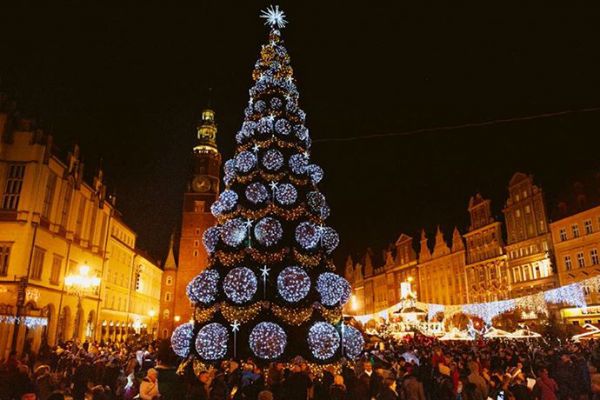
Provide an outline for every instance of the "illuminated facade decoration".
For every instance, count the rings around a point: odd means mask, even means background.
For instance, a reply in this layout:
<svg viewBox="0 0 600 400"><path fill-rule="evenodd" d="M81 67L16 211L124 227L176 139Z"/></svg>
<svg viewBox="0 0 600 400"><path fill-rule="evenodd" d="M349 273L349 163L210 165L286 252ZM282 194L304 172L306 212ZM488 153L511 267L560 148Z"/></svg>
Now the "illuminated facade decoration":
<svg viewBox="0 0 600 400"><path fill-rule="evenodd" d="M203 241L203 236L206 230L214 225L216 221L211 211L211 207L218 197L221 163L221 157L216 144L217 127L214 110L208 109L202 110L201 121L197 125L197 139L192 153L191 168L186 191L183 196L183 207L181 229L178 243L173 243L165 264L165 274L163 280L163 294L161 305L158 333L159 337L164 338L170 337L174 328L178 325L189 321L193 316L193 307L186 294L187 284L208 265L208 256Z"/></svg>
<svg viewBox="0 0 600 400"><path fill-rule="evenodd" d="M507 267L507 257L504 251L501 223L493 218L491 210L491 200L483 198L479 193L470 198L468 209L471 221L468 231L465 235L467 263L466 268L468 288L468 301L472 303L495 301L509 298L510 284Z"/></svg>
<svg viewBox="0 0 600 400"><path fill-rule="evenodd" d="M467 293L465 269L465 247L458 229L454 228L451 248L445 241L443 234L438 225L433 252L429 251L426 235L422 232L420 253L418 266L421 282L420 301L430 303L450 305L455 304L461 304L467 302Z"/></svg>
<svg viewBox="0 0 600 400"><path fill-rule="evenodd" d="M560 218L549 224L553 240L559 283L563 285L581 281L600 274L600 205L574 213L570 212L561 213ZM580 312L567 309L563 310L565 318L582 324L590 320L596 324L600 318L600 313L596 306L600 305L600 287L595 287L586 284L583 289L588 307L588 312Z"/></svg>
<svg viewBox="0 0 600 400"><path fill-rule="evenodd" d="M107 328L112 320L103 318L108 293L117 293L122 293L118 289L112 290L108 271L115 258L113 251L115 241L111 233L115 226L122 223L115 207L115 197L107 196L102 170L97 171L91 183L83 181L83 167L78 146L74 146L63 161L53 151L52 137L37 126L34 121L18 117L7 98L0 94L0 230L0 358L5 358L13 347L19 354L26 345L36 352L44 342L54 346L60 340L98 338L105 320ZM64 277L77 272L83 264L89 266L89 275L101 278L99 287L79 293L64 286ZM130 232L128 247L134 248L135 235ZM23 324L6 323L17 317L23 320ZM129 268L124 273L129 280ZM125 294L122 303L128 303Z"/></svg>
<svg viewBox="0 0 600 400"><path fill-rule="evenodd" d="M509 183L509 196L503 211L506 225L507 243L505 250L508 260L508 270L511 283L511 297L523 296L552 288L557 285L556 276L552 268L552 242L542 190L538 186L534 185L532 176L521 173L515 173Z"/></svg>
<svg viewBox="0 0 600 400"><path fill-rule="evenodd" d="M412 290L418 295L420 289L419 272L417 265L417 257L412 244L413 238L405 234L401 234L395 244L385 251L383 255L383 266L373 268L372 253L369 249L360 263L355 264L349 256L345 267L345 277L351 283L353 290L353 295L345 310L349 313L358 315L375 312L391 306L401 301L401 283L410 281Z"/></svg>

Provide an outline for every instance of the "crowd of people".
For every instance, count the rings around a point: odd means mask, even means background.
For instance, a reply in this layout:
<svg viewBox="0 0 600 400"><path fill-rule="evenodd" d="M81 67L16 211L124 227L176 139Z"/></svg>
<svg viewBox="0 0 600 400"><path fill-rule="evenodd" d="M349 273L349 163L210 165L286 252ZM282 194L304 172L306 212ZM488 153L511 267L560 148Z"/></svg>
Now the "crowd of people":
<svg viewBox="0 0 600 400"><path fill-rule="evenodd" d="M116 343L66 343L32 357L29 353L19 357L13 352L0 366L0 399L35 400L133 400L330 400L537 400L600 400L600 344L590 341L580 344L541 340L480 340L468 342L443 342L423 335L400 340L370 341L362 359L326 367L318 372L302 359L290 364L274 363L266 367L249 360L239 361L229 360L202 370L192 363L182 365L171 349L168 341Z"/></svg>

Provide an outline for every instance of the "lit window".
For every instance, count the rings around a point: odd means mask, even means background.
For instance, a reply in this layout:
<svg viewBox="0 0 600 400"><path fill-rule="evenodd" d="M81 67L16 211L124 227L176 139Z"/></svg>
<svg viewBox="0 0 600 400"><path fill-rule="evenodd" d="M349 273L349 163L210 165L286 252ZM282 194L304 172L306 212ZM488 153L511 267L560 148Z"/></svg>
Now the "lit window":
<svg viewBox="0 0 600 400"><path fill-rule="evenodd" d="M0 276L7 276L9 260L10 253L11 247L11 243L0 243Z"/></svg>
<svg viewBox="0 0 600 400"><path fill-rule="evenodd" d="M521 213L519 209L517 209L516 212L516 216L518 219L521 215Z"/></svg>
<svg viewBox="0 0 600 400"><path fill-rule="evenodd" d="M193 252L193 256L196 257L198 257L199 253L198 250L194 250Z"/></svg>
<svg viewBox="0 0 600 400"><path fill-rule="evenodd" d="M45 250L39 247L35 246L34 248L31 268L30 275L31 279L40 280L42 275L45 255Z"/></svg>
<svg viewBox="0 0 600 400"><path fill-rule="evenodd" d="M165 300L166 302L170 302L172 300L172 296L171 292L166 292L165 295Z"/></svg>
<svg viewBox="0 0 600 400"><path fill-rule="evenodd" d="M576 238L580 236L579 228L578 224L574 224L573 223L572 228L573 237Z"/></svg>
<svg viewBox="0 0 600 400"><path fill-rule="evenodd" d="M579 268L581 268L585 267L585 261L583 252L579 252L578 254L577 252L577 260Z"/></svg>
<svg viewBox="0 0 600 400"><path fill-rule="evenodd" d="M525 213L528 214L531 212L530 206L528 205L526 206L525 207Z"/></svg>
<svg viewBox="0 0 600 400"><path fill-rule="evenodd" d="M566 230L565 228L561 228L560 231L560 240L562 241L566 241L567 239L567 235Z"/></svg>
<svg viewBox="0 0 600 400"><path fill-rule="evenodd" d="M568 254L564 259L565 263L565 267L567 271L573 270L572 269L572 263L571 258Z"/></svg>
<svg viewBox="0 0 600 400"><path fill-rule="evenodd" d="M592 249L590 252L591 263L594 265L595 265L599 264L599 260L598 253L597 249Z"/></svg>
<svg viewBox="0 0 600 400"><path fill-rule="evenodd" d="M2 200L2 208L6 210L17 210L19 202L21 190L22 189L25 169L25 164L12 164L8 166L6 183Z"/></svg>
<svg viewBox="0 0 600 400"><path fill-rule="evenodd" d="M166 279L166 284L167 286L171 286L173 283L173 278L172 276L168 276Z"/></svg>
<svg viewBox="0 0 600 400"><path fill-rule="evenodd" d="M584 221L584 226L585 232L586 234L590 234L593 233L592 223L591 219L589 219Z"/></svg>

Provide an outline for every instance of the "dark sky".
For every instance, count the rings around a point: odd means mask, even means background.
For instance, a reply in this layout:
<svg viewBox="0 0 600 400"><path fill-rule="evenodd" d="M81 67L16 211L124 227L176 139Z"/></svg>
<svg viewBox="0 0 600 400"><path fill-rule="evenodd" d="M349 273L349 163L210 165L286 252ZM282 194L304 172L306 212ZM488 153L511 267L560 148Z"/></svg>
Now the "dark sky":
<svg viewBox="0 0 600 400"><path fill-rule="evenodd" d="M207 99L207 87L213 87L212 103L219 123L219 145L225 160L233 154L233 137L240 125L251 82L251 71L267 32L257 14L269 2L213 0L168 6L150 2L125 2L128 6L56 4L51 7L3 7L0 28L0 74L3 88L16 97L23 112L38 117L63 149L79 142L90 174L103 157L109 187L118 193L118 205L128 223L139 233L138 245L162 257L170 233L177 223L196 122ZM453 4L452 8L427 2L280 1L291 22L284 32L313 140L398 132L600 106L600 11L595 8L573 5L561 7L503 3L503 7L482 7L480 2ZM449 236L453 225L466 228L468 198L478 190L493 200L494 211L500 216L509 178L516 170L532 173L552 198L574 177L600 166L600 111L527 121L350 142L319 142L314 145L312 157L325 168L326 177L321 186L332 206L331 223L339 229L343 240L338 257L372 246L378 248L395 239L401 231L415 236L422 226L432 232L439 223Z"/></svg>

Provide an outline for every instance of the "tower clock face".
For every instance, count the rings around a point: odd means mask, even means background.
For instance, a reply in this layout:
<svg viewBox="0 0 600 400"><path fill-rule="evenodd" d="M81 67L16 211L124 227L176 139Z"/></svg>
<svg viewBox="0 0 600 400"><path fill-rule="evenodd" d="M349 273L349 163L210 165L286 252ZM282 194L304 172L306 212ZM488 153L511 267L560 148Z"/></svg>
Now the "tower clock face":
<svg viewBox="0 0 600 400"><path fill-rule="evenodd" d="M208 192L211 188L211 180L206 176L198 176L193 179L192 183L192 187L195 192L199 192L201 193Z"/></svg>

